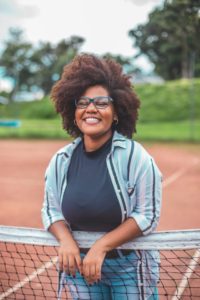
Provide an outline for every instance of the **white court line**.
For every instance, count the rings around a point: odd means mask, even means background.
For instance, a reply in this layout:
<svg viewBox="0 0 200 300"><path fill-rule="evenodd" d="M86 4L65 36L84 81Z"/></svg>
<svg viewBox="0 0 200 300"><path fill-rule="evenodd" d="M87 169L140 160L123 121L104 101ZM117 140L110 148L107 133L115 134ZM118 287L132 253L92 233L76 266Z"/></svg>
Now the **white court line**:
<svg viewBox="0 0 200 300"><path fill-rule="evenodd" d="M15 292L19 289L21 288L29 282L36 278L36 277L42 273L47 269L51 268L58 260L58 257L53 257L52 260L42 265L42 266L32 273L24 278L24 279L15 285L11 288L9 289L4 293L0 295L0 300L5 299L7 297L11 294Z"/></svg>
<svg viewBox="0 0 200 300"><path fill-rule="evenodd" d="M58 258L57 257L53 257L52 262L48 262L43 265L38 269L31 274L26 277L20 282L18 283L13 287L9 289L4 293L0 295L0 300L5 299L5 297L6 297L15 292L29 282L42 273L47 269L57 262ZM167 187L169 185L180 177L187 172L189 168L198 163L199 163L199 160L194 160L192 164L187 168L182 169L176 172L167 178L163 181L163 188Z"/></svg>
<svg viewBox="0 0 200 300"><path fill-rule="evenodd" d="M179 285L174 293L174 295L171 300L176 300L181 298L181 296L186 288L188 284L188 280L189 280L198 262L198 260L200 256L200 250L196 250L190 262L189 266L186 271L182 278L182 279ZM169 185L175 181L180 177L186 173L190 168L199 163L199 159L195 159L191 165L189 167L181 169L170 176L163 181L163 188L167 187ZM193 259L197 257L197 260Z"/></svg>
<svg viewBox="0 0 200 300"><path fill-rule="evenodd" d="M181 296L186 288L188 284L188 281L192 274L197 264L198 260L197 258L196 262L194 259L195 257L199 258L200 254L200 251L198 250L197 250L191 260L189 266L186 271L182 278L182 279L179 285L174 293L174 295L171 300L175 300L180 299ZM190 168L199 163L199 160L195 158L191 165L176 172L167 178L163 182L163 189L165 188L187 172Z"/></svg>
<svg viewBox="0 0 200 300"><path fill-rule="evenodd" d="M197 264L200 257L200 249L198 249L194 254L191 260L190 261L189 267L187 269L178 287L174 293L174 295L171 300L174 300L181 299L181 297L184 292L184 291L188 284L188 282L193 273L194 270Z"/></svg>
<svg viewBox="0 0 200 300"><path fill-rule="evenodd" d="M180 177L186 173L187 169L185 168L186 169L182 169L174 173L163 181L163 188L165 188L169 185L174 182Z"/></svg>
<svg viewBox="0 0 200 300"><path fill-rule="evenodd" d="M163 181L163 188L167 187L169 185L175 181L180 177L186 173L191 168L195 166L193 165L197 165L200 161L199 159L194 159L192 163L187 167L183 168L178 171L174 173Z"/></svg>

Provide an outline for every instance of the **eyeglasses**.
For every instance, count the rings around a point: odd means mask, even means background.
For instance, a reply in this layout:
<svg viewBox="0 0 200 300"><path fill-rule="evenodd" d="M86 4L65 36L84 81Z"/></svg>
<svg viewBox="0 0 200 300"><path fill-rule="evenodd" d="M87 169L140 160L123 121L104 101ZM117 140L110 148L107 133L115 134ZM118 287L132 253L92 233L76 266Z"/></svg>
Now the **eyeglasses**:
<svg viewBox="0 0 200 300"><path fill-rule="evenodd" d="M111 102L113 102L113 99L111 97L107 96L98 96L94 98L90 98L86 96L82 96L77 100L75 100L75 104L77 108L82 109L84 109L88 107L90 103L93 103L97 109L104 109L108 107Z"/></svg>

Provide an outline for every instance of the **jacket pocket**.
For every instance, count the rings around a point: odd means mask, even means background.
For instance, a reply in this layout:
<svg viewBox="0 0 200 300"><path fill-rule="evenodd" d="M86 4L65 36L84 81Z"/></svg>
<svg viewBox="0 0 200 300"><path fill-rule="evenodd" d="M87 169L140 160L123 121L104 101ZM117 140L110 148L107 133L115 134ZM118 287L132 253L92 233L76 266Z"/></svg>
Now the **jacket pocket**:
<svg viewBox="0 0 200 300"><path fill-rule="evenodd" d="M134 193L135 191L135 184L133 185L131 185L128 181L127 186L127 192L130 198Z"/></svg>

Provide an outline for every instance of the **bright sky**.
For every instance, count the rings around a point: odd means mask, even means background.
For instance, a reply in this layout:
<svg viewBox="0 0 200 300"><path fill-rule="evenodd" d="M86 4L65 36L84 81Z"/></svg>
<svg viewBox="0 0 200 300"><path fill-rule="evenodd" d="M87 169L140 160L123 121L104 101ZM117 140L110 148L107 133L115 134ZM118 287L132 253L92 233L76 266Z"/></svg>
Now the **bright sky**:
<svg viewBox="0 0 200 300"><path fill-rule="evenodd" d="M164 0L0 0L0 18L1 22L0 31L0 48L2 48L3 42L7 37L9 27L18 27L23 29L25 33L25 38L33 43L40 41L49 41L55 44L62 39L67 38L73 35L77 35L85 38L85 42L81 50L83 52L89 52L98 54L102 54L109 52L126 56L133 56L138 52L133 47L133 42L128 35L128 31L138 25L147 21L148 15L155 7L162 4ZM151 68L151 64L144 58L137 60L137 65L147 70Z"/></svg>

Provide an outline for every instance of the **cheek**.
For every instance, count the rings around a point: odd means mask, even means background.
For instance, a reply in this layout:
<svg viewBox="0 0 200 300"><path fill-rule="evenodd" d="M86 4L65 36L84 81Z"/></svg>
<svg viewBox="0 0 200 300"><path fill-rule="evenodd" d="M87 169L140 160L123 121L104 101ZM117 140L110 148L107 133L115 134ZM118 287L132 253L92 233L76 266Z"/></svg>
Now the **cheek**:
<svg viewBox="0 0 200 300"><path fill-rule="evenodd" d="M76 110L75 113L75 119L77 123L80 119L81 114L80 111Z"/></svg>
<svg viewBox="0 0 200 300"><path fill-rule="evenodd" d="M107 122L112 124L114 117L114 111L112 110L110 111L105 115L105 119Z"/></svg>
<svg viewBox="0 0 200 300"><path fill-rule="evenodd" d="M79 111L75 111L74 122L76 126L80 129L81 125L81 113Z"/></svg>

